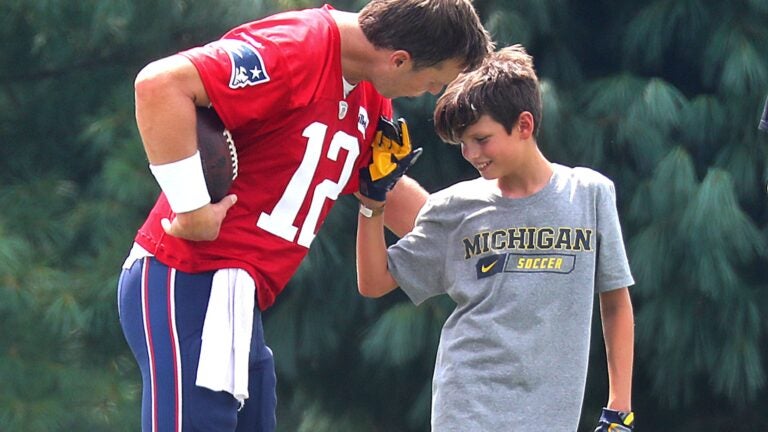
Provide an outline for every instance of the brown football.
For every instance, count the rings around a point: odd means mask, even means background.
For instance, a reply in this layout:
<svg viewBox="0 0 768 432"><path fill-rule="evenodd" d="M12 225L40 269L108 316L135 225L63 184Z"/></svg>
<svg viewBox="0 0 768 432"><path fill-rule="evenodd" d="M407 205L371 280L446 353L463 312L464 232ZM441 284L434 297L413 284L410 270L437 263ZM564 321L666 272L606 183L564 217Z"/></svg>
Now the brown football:
<svg viewBox="0 0 768 432"><path fill-rule="evenodd" d="M231 135L215 111L211 108L197 107L197 140L207 187L213 203L217 202L226 196L234 180L238 174L238 167L237 152Z"/></svg>

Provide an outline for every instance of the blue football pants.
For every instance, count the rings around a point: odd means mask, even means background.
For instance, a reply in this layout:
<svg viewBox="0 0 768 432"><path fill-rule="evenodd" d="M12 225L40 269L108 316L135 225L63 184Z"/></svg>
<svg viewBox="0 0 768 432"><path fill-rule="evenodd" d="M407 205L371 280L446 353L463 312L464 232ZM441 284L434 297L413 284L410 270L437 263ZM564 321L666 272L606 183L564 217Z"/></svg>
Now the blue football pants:
<svg viewBox="0 0 768 432"><path fill-rule="evenodd" d="M118 308L123 332L140 368L142 379L142 432L274 432L276 423L276 378L272 353L265 344L260 310L255 306L249 361L249 396L241 409L238 402L230 393L213 391L195 385L201 345L201 337L214 272L189 274L168 267L151 257L135 261L129 270L123 270L118 285Z"/></svg>

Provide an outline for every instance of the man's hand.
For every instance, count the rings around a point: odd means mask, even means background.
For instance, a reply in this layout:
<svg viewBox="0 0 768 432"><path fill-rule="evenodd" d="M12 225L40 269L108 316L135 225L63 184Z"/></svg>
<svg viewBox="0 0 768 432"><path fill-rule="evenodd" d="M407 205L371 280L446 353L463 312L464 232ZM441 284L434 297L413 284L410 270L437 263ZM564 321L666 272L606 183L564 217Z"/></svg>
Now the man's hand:
<svg viewBox="0 0 768 432"><path fill-rule="evenodd" d="M630 432L634 430L634 412L624 412L612 410L607 408L602 408L601 415L597 427L594 432Z"/></svg>
<svg viewBox="0 0 768 432"><path fill-rule="evenodd" d="M210 241L214 240L218 237L221 224L230 208L234 205L237 200L237 195L229 195L217 203L210 204L193 211L177 214L173 220L165 219L161 220L162 227L166 233L172 236L193 241Z"/></svg>
<svg viewBox="0 0 768 432"><path fill-rule="evenodd" d="M360 194L375 201L385 201L387 192L391 190L397 182L416 161L422 152L422 148L412 149L407 125L404 119L399 119L396 124L381 116L378 124L378 128L372 144L373 149L372 160L369 166L360 170Z"/></svg>

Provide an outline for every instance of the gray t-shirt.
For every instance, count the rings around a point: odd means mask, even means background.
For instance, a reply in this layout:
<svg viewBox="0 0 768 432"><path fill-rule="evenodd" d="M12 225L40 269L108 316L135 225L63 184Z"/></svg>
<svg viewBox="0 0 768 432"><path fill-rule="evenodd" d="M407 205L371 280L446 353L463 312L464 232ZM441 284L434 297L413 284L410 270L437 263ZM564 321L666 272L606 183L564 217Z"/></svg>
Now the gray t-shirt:
<svg viewBox="0 0 768 432"><path fill-rule="evenodd" d="M587 373L591 320L595 293L634 285L627 260L618 217L613 183L601 174L587 168L571 168L554 164L554 173L548 185L528 198L512 199L501 197L495 182L480 178L463 182L431 195L418 217L415 229L388 249L389 268L398 283L416 305L433 296L446 293L458 304L443 326L433 378L432 431L557 431L570 432L577 431Z"/></svg>

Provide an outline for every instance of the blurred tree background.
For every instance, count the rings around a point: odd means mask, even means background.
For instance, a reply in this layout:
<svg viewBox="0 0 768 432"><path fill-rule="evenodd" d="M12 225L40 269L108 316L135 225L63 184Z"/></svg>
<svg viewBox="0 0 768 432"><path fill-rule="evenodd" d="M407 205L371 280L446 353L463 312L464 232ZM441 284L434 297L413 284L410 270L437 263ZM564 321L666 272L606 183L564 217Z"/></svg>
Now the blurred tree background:
<svg viewBox="0 0 768 432"><path fill-rule="evenodd" d="M642 2L593 0L476 0L477 9L499 46L522 42L534 56L545 93L545 112L540 145L553 162L594 167L614 179L629 253L637 284L632 290L638 326L634 402L641 431L768 431L764 409L768 404L768 337L767 205L768 137L756 129L768 85L768 1L647 0ZM0 431L139 431L140 377L119 327L115 299L120 266L135 232L158 192L147 166L133 118L133 77L150 60L212 40L235 24L284 9L322 4L311 0L83 0L79 1L7 0L0 2ZM265 319L268 342L275 351L279 378L279 430L305 432L428 431L431 375L440 327L453 307L448 298L436 298L416 308L398 291L378 301L358 297L354 279L354 199L345 196L335 208L299 272ZM415 139L426 151L412 173L430 192L477 175L455 149L439 142L431 129L432 96L395 101L398 113L409 119ZM581 430L590 431L606 397L606 376L599 321L595 321L592 356ZM362 1L331 1L338 9L359 10Z"/></svg>

